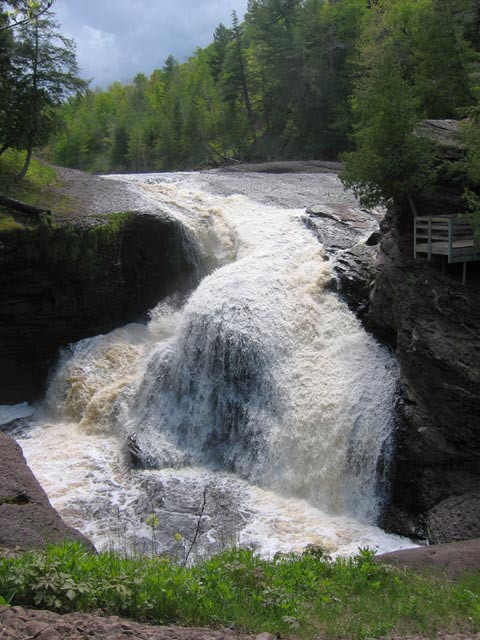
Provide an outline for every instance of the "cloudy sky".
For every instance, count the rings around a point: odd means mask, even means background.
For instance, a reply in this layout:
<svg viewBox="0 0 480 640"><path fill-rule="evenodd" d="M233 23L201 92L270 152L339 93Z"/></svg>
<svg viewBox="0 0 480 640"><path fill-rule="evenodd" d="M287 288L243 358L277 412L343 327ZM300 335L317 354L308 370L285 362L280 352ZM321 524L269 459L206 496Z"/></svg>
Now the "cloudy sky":
<svg viewBox="0 0 480 640"><path fill-rule="evenodd" d="M116 80L124 82L132 79L138 71L148 75L154 68L160 68L169 54L173 55L181 62L187 59L197 46L205 46L211 42L214 29L221 22L230 27L232 10L236 10L241 21L246 10L247 0L56 0L53 9L63 34L74 39L77 46L77 57L82 77L93 80L91 87L100 86L104 87Z"/></svg>

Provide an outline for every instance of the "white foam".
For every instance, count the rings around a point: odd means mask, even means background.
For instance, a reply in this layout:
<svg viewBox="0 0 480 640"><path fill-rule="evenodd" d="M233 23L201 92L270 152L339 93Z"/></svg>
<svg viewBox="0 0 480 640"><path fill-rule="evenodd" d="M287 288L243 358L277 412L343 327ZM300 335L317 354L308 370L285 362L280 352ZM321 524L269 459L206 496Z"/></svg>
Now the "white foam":
<svg viewBox="0 0 480 640"><path fill-rule="evenodd" d="M147 474L162 482L184 481L186 500L193 482L214 485L234 496L244 523L238 534L243 544L255 545L267 555L319 542L333 553L353 553L360 545L385 550L412 544L381 532L374 524L381 498L376 469L388 446L392 425L393 400L398 374L394 358L367 333L342 301L329 290L330 265L324 261L321 246L301 222L302 210L289 210L260 204L240 195L220 196L206 192L201 176L188 174L123 177L191 230L215 271L205 277L182 308L172 299L153 309L149 325L130 325L106 335L82 341L65 352L48 390L43 421L24 444L28 459L58 509L102 547L106 545L117 520L129 535L149 536L140 502ZM134 430L143 451L165 470L146 472L129 471L124 460L125 437ZM219 535L213 524L206 537L213 540ZM48 462L42 461L46 450L50 451ZM337 183L330 176L329 191Z"/></svg>

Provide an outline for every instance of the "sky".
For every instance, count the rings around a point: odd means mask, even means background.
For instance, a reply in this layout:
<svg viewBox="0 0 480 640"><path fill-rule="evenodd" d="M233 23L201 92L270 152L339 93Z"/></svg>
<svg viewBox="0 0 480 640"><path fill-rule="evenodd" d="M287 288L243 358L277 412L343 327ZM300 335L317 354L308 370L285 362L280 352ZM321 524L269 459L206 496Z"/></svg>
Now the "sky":
<svg viewBox="0 0 480 640"><path fill-rule="evenodd" d="M105 87L114 81L128 82L140 71L148 76L155 68L161 68L170 53L180 62L185 61L193 52L197 46L204 47L212 41L215 27L222 21L226 26L231 26L231 14L234 9L242 21L248 0L56 0L52 8L56 19L60 24L60 33L74 39L77 49L77 60L81 70L80 77L92 80L91 87Z"/></svg>

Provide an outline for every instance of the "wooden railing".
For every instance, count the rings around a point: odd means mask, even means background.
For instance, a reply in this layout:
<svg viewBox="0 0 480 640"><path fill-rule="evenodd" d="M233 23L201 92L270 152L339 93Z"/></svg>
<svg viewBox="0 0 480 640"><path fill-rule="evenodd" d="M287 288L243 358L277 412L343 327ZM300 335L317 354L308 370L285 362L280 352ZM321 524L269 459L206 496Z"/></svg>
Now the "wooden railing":
<svg viewBox="0 0 480 640"><path fill-rule="evenodd" d="M429 261L432 254L448 256L448 263L463 262L463 283L466 279L466 262L480 260L480 252L475 245L473 228L463 216L452 214L437 216L416 216L414 227L414 258L420 253L427 254Z"/></svg>

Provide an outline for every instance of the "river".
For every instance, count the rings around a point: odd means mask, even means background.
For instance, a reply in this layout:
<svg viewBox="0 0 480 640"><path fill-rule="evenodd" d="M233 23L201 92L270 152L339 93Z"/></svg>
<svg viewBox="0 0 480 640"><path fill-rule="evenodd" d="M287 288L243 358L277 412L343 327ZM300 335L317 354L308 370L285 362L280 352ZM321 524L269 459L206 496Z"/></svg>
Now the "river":
<svg viewBox="0 0 480 640"><path fill-rule="evenodd" d="M356 317L331 289L332 261L304 221L305 206L314 202L360 210L351 193L345 192L334 173L293 176L207 172L117 176L159 209L178 220L195 243L202 277L190 295L164 300L151 310L149 323L134 323L63 349L45 398L16 435L35 474L65 520L85 533L98 548L169 554L179 559L202 557L232 545L249 545L265 555L301 550L308 544L320 545L328 554L352 554L361 546L384 551L414 546L410 541L386 534L375 525L385 494L385 481L380 470L388 466L398 372L394 356L365 331ZM133 468L125 445L130 435L146 468ZM376 221L365 212L370 232Z"/></svg>

